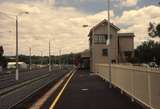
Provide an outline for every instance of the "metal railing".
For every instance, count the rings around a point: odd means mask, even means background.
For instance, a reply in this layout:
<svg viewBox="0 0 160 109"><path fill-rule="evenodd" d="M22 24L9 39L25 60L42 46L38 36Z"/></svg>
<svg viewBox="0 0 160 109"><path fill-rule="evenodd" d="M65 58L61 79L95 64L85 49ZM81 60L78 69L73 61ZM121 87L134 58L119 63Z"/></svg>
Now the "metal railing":
<svg viewBox="0 0 160 109"><path fill-rule="evenodd" d="M137 100L146 106L152 109L160 109L160 69L148 68L140 67L136 66L122 65L112 65L111 76L112 84L120 89L129 95L130 95L132 102L135 98ZM95 67L95 71L99 76L108 81L109 81L109 75L108 70L109 66L105 64L96 64Z"/></svg>

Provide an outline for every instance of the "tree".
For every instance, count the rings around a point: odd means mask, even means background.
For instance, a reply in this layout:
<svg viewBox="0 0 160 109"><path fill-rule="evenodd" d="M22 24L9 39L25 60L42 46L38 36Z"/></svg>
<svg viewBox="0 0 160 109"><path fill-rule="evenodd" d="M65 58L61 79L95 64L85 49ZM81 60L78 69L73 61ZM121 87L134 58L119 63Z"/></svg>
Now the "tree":
<svg viewBox="0 0 160 109"><path fill-rule="evenodd" d="M151 39L150 41L146 41L141 44L141 45L136 48L135 52L135 56L140 63L147 63L155 61L157 64L160 64L160 43L152 41Z"/></svg>
<svg viewBox="0 0 160 109"><path fill-rule="evenodd" d="M4 68L8 67L7 66L7 59L3 56L4 52L3 46L0 46L0 66L2 66Z"/></svg>
<svg viewBox="0 0 160 109"><path fill-rule="evenodd" d="M160 24L151 23L150 21L148 31L149 36L153 38L158 37L160 37Z"/></svg>
<svg viewBox="0 0 160 109"><path fill-rule="evenodd" d="M0 57L3 56L4 51L2 46L0 46Z"/></svg>

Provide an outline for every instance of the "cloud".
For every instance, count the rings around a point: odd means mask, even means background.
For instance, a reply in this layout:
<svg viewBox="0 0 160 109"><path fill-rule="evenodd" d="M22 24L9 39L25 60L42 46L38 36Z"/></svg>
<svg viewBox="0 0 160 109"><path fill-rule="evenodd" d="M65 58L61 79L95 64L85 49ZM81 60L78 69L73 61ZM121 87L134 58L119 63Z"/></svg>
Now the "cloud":
<svg viewBox="0 0 160 109"><path fill-rule="evenodd" d="M0 10L4 10L2 11L9 14L15 14L24 11L29 11L29 15L20 16L19 23L19 50L20 54L29 54L29 47L32 47L33 54L38 55L36 54L40 54L42 50L44 55L48 55L48 44L49 40L52 40L52 51L54 54L58 54L59 50L62 49L62 53L79 52L84 50L88 48L89 44L88 43L88 38L87 36L90 28L83 28L82 25L86 24L92 26L98 23L103 19L107 18L107 12L105 11L99 12L95 14L90 14L79 11L72 7L57 7L47 4L43 2L37 1L36 3L30 2L25 3L9 2L4 2L0 4ZM139 45L142 41L146 40L148 24L151 21L156 22L160 21L160 7L152 6L148 6L143 8L132 10L124 11L122 16L116 16L112 10L111 12L112 20L115 24L121 28L121 32L133 32L136 34L135 41L135 46ZM0 13L0 42L4 47L6 55L15 55L15 20L13 17L12 19L5 15Z"/></svg>
<svg viewBox="0 0 160 109"><path fill-rule="evenodd" d="M138 0L118 0L123 6L127 6L127 7L131 6L135 6L138 2Z"/></svg>
<svg viewBox="0 0 160 109"><path fill-rule="evenodd" d="M62 53L79 52L83 50L88 48L88 39L87 35L90 28L83 28L82 25L87 24L92 26L97 23L101 20L105 18L106 18L106 12L105 11L97 14L91 15L81 12L71 7L56 7L40 2L36 2L36 4L32 2L25 3L5 2L4 2L0 4L0 10L8 14L16 14L23 11L27 11L31 14L27 15L23 15L19 17L19 50L20 54L28 54L28 48L32 46L33 52L33 54L39 54L42 50L46 56L48 53L48 41L52 39L52 52L56 53L57 54L60 49L62 49ZM15 55L15 20L14 18L12 19L7 16L3 14L0 14L0 26L4 28L0 30L0 43L4 46L6 55ZM113 10L112 12L111 10L112 16L114 16ZM9 32L8 34L8 31L12 31L11 33Z"/></svg>
<svg viewBox="0 0 160 109"><path fill-rule="evenodd" d="M78 0L81 2L93 2L98 1L96 0ZM105 1L103 0L98 0L100 1Z"/></svg>
<svg viewBox="0 0 160 109"><path fill-rule="evenodd" d="M160 7L153 6L149 6L145 7L142 7L144 8L134 10L126 11L123 12L122 16L116 17L114 20L117 25L120 25L121 29L121 32L134 32L136 34L135 41L135 46L139 45L142 42L147 39L152 39L150 38L149 38L147 30L148 30L149 22L152 22L159 23L160 19L160 10L159 12L160 8Z"/></svg>

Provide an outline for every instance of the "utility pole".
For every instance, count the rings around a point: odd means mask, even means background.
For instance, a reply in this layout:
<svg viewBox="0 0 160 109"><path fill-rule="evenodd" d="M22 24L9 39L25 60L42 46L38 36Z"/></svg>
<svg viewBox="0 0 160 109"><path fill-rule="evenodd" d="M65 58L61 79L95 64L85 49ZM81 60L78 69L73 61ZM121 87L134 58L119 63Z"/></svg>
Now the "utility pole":
<svg viewBox="0 0 160 109"><path fill-rule="evenodd" d="M51 71L51 54L50 47L51 49L50 41L49 39L49 71Z"/></svg>
<svg viewBox="0 0 160 109"><path fill-rule="evenodd" d="M54 69L55 59L55 55L54 50L55 52L54 43L53 46L53 51L52 56L53 54L52 66Z"/></svg>
<svg viewBox="0 0 160 109"><path fill-rule="evenodd" d="M18 23L19 19L19 16L25 14L29 14L29 12L21 12L16 15L17 16L5 13L1 12L0 13L2 13L8 16L9 15L9 16L14 16L16 21L16 67L15 80L19 80L19 65L18 64L19 60L18 51L19 45L18 40L19 36L18 31L19 33L19 23L18 25L19 21ZM13 17L9 17L11 18Z"/></svg>
<svg viewBox="0 0 160 109"><path fill-rule="evenodd" d="M94 45L95 47L94 42L95 35L94 31L94 27L93 26L92 35L92 56L93 60L92 58L93 65L93 69L92 67L94 73L96 73L95 70L95 56L94 49L95 49Z"/></svg>
<svg viewBox="0 0 160 109"><path fill-rule="evenodd" d="M43 65L43 52L41 50L41 65Z"/></svg>
<svg viewBox="0 0 160 109"><path fill-rule="evenodd" d="M16 16L16 80L19 80L19 67L18 63L19 59L18 54L18 16Z"/></svg>
<svg viewBox="0 0 160 109"><path fill-rule="evenodd" d="M108 68L109 74L109 86L111 89L112 85L111 75L112 77L111 72L111 40L110 27L110 0L108 0L108 42L106 42L106 45L108 43L108 52L109 50L108 55L109 69Z"/></svg>
<svg viewBox="0 0 160 109"><path fill-rule="evenodd" d="M31 72L32 67L32 63L31 54L31 48L29 48L29 52L30 56L29 61L29 69Z"/></svg>
<svg viewBox="0 0 160 109"><path fill-rule="evenodd" d="M61 48L59 51L59 61L60 69L62 69L62 64L61 66L62 62L62 58L61 53Z"/></svg>
<svg viewBox="0 0 160 109"><path fill-rule="evenodd" d="M69 67L69 54L67 54L67 63L66 63Z"/></svg>
<svg viewBox="0 0 160 109"><path fill-rule="evenodd" d="M90 50L91 48L91 53L92 57L91 59L92 69L91 67L93 73L94 72L95 74L95 63L96 65L95 59L94 46L95 46L94 42L95 36L95 28L94 27L91 29L92 33L90 37L91 37L91 42L90 40L91 45ZM91 26L85 24L86 25L81 26L84 28L89 27Z"/></svg>

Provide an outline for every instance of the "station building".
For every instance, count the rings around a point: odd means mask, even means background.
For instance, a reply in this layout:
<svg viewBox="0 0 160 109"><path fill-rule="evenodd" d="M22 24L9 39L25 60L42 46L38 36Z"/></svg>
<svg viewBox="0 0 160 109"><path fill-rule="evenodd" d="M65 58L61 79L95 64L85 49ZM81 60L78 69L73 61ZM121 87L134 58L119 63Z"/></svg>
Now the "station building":
<svg viewBox="0 0 160 109"><path fill-rule="evenodd" d="M108 46L106 43L108 39L108 31L107 26L108 28L108 22L107 20L103 20L103 21L96 25L92 28L91 29L88 36L89 36L89 40L90 56L90 66L91 72L95 72L94 71L95 64L108 64L109 62L108 55L109 53ZM134 33L119 33L120 29L112 23L110 23L110 33L111 39L110 48L111 62L116 64L121 63L127 63L133 56L134 58L134 37L135 37Z"/></svg>

